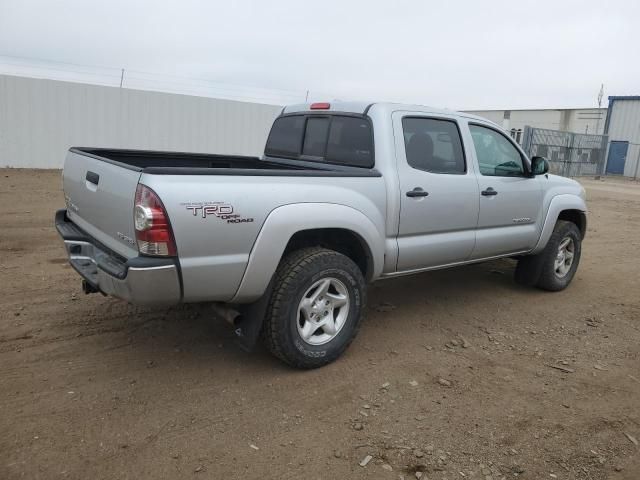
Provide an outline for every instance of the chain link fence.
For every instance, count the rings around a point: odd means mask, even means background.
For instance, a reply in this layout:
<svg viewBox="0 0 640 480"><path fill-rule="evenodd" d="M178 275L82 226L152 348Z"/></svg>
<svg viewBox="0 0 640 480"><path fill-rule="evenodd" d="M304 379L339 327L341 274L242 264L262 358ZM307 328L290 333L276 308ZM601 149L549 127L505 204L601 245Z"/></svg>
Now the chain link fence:
<svg viewBox="0 0 640 480"><path fill-rule="evenodd" d="M526 126L523 133L522 146L529 157L538 156L546 157L550 165L550 173L556 174L568 177L587 176L598 176L603 175L606 161L605 157L608 141L608 135L581 134Z"/></svg>

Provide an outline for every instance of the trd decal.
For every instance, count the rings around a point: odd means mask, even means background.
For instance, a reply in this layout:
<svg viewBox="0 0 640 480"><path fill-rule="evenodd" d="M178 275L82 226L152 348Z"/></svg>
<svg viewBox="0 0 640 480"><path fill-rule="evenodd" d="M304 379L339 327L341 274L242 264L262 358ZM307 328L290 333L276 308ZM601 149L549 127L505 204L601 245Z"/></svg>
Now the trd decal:
<svg viewBox="0 0 640 480"><path fill-rule="evenodd" d="M188 203L190 204L185 204L186 208L192 212L193 216L201 215L203 219L213 215L220 218L224 216L232 215L234 211L233 206L227 204L219 203L212 203L200 204Z"/></svg>
<svg viewBox="0 0 640 480"><path fill-rule="evenodd" d="M255 220L252 218L243 218L240 214L234 213L234 208L232 205L221 202L190 202L181 204L194 216L199 217L204 219L213 216L225 221L230 224L239 223L250 223Z"/></svg>

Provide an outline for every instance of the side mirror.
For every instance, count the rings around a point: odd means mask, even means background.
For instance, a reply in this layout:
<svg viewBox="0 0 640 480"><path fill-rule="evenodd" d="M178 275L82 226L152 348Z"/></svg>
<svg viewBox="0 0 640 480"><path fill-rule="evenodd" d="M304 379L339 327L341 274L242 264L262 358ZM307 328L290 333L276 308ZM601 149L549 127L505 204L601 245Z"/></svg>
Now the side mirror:
<svg viewBox="0 0 640 480"><path fill-rule="evenodd" d="M540 175L545 174L549 172L549 164L548 160L544 157L540 156L534 156L531 160L532 175Z"/></svg>

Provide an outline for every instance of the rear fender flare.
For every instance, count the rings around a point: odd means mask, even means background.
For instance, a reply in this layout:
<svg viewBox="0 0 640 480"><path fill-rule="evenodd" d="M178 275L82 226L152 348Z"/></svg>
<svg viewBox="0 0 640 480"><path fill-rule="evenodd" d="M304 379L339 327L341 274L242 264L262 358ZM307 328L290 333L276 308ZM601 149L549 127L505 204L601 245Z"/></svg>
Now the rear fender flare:
<svg viewBox="0 0 640 480"><path fill-rule="evenodd" d="M328 228L339 228L349 230L358 235L367 245L372 256L373 266L372 279L379 277L382 272L384 261L384 235L368 217L358 210L344 205L324 203L303 203L285 205L274 209L266 219L253 246L241 283L231 303L247 303L260 298L267 288L289 241L295 233L305 230Z"/></svg>

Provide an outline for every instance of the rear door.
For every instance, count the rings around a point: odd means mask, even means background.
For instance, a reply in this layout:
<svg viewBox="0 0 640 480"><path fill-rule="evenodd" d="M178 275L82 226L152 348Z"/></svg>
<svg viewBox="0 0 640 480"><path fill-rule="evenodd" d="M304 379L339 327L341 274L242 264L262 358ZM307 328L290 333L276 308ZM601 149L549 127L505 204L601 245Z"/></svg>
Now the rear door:
<svg viewBox="0 0 640 480"><path fill-rule="evenodd" d="M394 112L393 120L401 202L398 241L399 253L397 271L404 271L433 267L464 261L471 255L475 242L475 230L478 218L479 200L478 184L474 170L468 163L457 119L452 116L441 115L431 116L424 113Z"/></svg>
<svg viewBox="0 0 640 480"><path fill-rule="evenodd" d="M472 255L472 259L478 259L527 251L534 247L540 234L542 207L542 191L539 177L529 177L525 157L509 137L498 129L487 125L470 123L469 128L473 142L474 151L479 171L478 180L480 191L480 207L475 247Z"/></svg>
<svg viewBox="0 0 640 480"><path fill-rule="evenodd" d="M63 185L68 218L94 238L112 250L127 258L137 255L133 217L135 195L140 173L139 169L108 161L76 151L70 151L66 158L63 174Z"/></svg>

